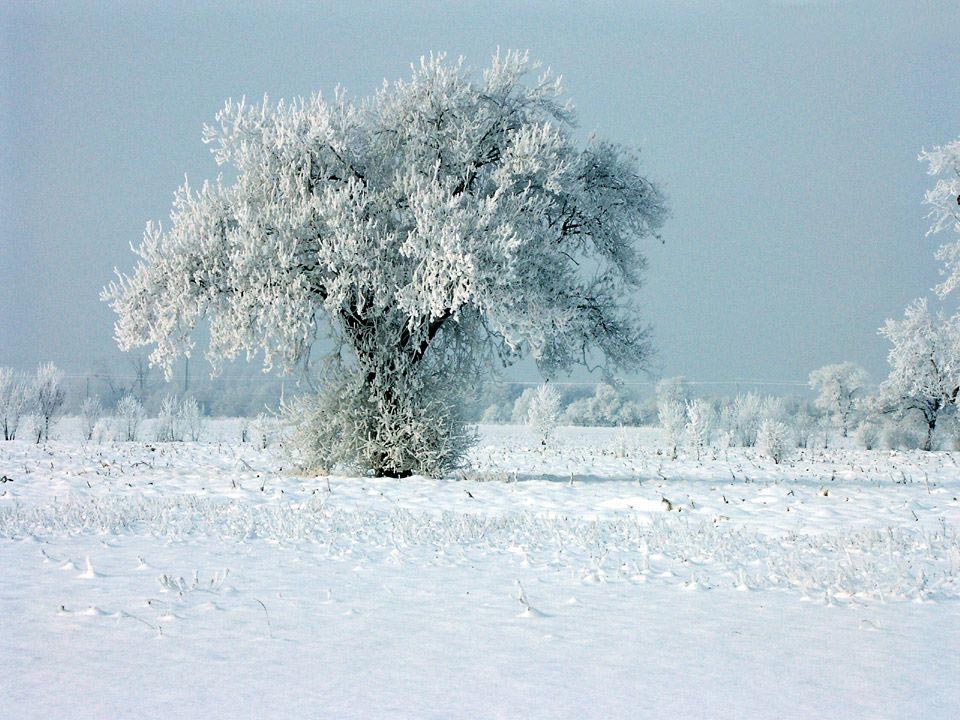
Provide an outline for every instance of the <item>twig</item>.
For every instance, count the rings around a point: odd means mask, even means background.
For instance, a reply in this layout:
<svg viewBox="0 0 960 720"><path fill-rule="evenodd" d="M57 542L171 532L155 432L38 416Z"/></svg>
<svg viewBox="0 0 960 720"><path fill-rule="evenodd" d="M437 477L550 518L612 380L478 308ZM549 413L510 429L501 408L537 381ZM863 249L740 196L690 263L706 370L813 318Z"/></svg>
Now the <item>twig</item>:
<svg viewBox="0 0 960 720"><path fill-rule="evenodd" d="M268 628L268 635L270 639L273 639L272 630L269 615L267 608L263 602L256 598L254 598L260 605L263 609L265 614Z"/></svg>

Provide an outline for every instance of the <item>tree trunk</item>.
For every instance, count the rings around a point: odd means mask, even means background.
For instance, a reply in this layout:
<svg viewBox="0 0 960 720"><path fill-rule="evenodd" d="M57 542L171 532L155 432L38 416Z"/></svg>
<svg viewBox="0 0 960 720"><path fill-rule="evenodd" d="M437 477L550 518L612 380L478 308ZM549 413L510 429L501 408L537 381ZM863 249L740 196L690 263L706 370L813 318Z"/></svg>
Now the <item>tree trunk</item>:
<svg viewBox="0 0 960 720"><path fill-rule="evenodd" d="M928 428L922 448L925 451L932 451L933 440L936 424L936 418L932 418L927 420Z"/></svg>

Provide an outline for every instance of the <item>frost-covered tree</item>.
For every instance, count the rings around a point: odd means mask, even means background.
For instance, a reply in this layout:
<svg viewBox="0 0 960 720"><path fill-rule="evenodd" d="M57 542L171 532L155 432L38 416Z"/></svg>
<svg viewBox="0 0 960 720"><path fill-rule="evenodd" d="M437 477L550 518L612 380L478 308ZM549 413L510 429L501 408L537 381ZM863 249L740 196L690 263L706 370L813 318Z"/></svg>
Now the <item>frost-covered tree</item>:
<svg viewBox="0 0 960 720"><path fill-rule="evenodd" d="M520 395L515 400L511 411L510 422L514 424L521 425L526 424L528 418L530 405L536 393L536 387L529 387L524 389Z"/></svg>
<svg viewBox="0 0 960 720"><path fill-rule="evenodd" d="M675 399L665 398L658 401L658 415L659 423L665 432L667 444L670 452L671 459L676 459L678 448L682 440L687 421L687 414L685 405Z"/></svg>
<svg viewBox="0 0 960 720"><path fill-rule="evenodd" d="M947 319L941 311L934 315L929 312L927 301L923 298L915 301L908 307L902 320L888 320L879 332L893 344L887 356L892 372L879 388L879 406L885 412L901 417L908 412L915 411L922 417L926 428L926 435L921 447L925 450L932 449L935 430L940 419L955 408L960 387L960 314Z"/></svg>
<svg viewBox="0 0 960 720"><path fill-rule="evenodd" d="M778 420L766 419L761 422L757 435L757 445L761 454L773 460L775 464L781 464L789 452L790 445L789 440L789 429L786 424Z"/></svg>
<svg viewBox="0 0 960 720"><path fill-rule="evenodd" d="M0 371L0 421L4 440L15 440L20 423L21 417L28 408L29 402L29 383L22 373L17 372L13 368L3 367Z"/></svg>
<svg viewBox="0 0 960 720"><path fill-rule="evenodd" d="M856 430L856 436L862 446L867 450L871 450L875 448L880 440L882 428L880 424L873 418L865 418L858 426Z"/></svg>
<svg viewBox="0 0 960 720"><path fill-rule="evenodd" d="M50 430L59 418L65 398L65 392L62 386L63 372L52 363L46 363L39 365L32 384L32 393L33 411L35 415L35 425L36 443L49 440Z"/></svg>
<svg viewBox="0 0 960 720"><path fill-rule="evenodd" d="M648 336L632 308L631 293L640 283L644 260L636 241L656 235L666 215L662 193L639 172L634 154L594 137L584 145L577 140L573 108L563 100L560 81L520 53L498 54L480 76L441 55L421 60L409 80L386 83L372 98L353 103L339 89L331 101L318 96L275 104L228 102L204 134L219 164L231 167L232 184L218 180L195 190L185 184L176 192L170 228L148 225L133 275L122 275L103 292L117 313L116 338L123 349L152 344L151 360L169 371L174 359L192 350L191 334L201 317L209 321L211 361L262 352L265 366L306 364L318 333L329 334L334 346L323 401L311 405L320 414L305 424L327 423L364 437L362 456L347 460L381 475L404 476L425 469L419 457L435 454L438 443L458 453L463 423L431 394L436 387L463 388L484 368L530 356L548 377L578 364L602 362L607 369L634 368L649 356ZM460 460L452 455L439 461L441 471Z"/></svg>
<svg viewBox="0 0 960 720"><path fill-rule="evenodd" d="M635 401L627 399L621 391L608 383L601 382L597 384L594 395L578 399L570 403L565 410L565 421L570 425L595 426L639 425L645 415L642 406Z"/></svg>
<svg viewBox="0 0 960 720"><path fill-rule="evenodd" d="M731 440L733 444L745 447L752 447L756 445L758 432L764 415L764 401L758 394L750 392L744 395L738 394L733 402L731 417L732 423Z"/></svg>
<svg viewBox="0 0 960 720"><path fill-rule="evenodd" d="M815 433L817 422L816 418L809 412L805 409L801 409L791 418L790 427L793 433L794 441L796 447L804 448L808 447Z"/></svg>
<svg viewBox="0 0 960 720"><path fill-rule="evenodd" d="M194 396L189 396L184 398L179 408L178 419L179 424L185 437L194 442L199 441L204 429L205 421L202 409Z"/></svg>
<svg viewBox="0 0 960 720"><path fill-rule="evenodd" d="M843 437L847 437L849 431L853 424L857 400L861 397L870 377L863 368L851 362L844 362L825 366L812 372L809 377L809 385L817 394L816 403L818 407L830 414Z"/></svg>
<svg viewBox="0 0 960 720"><path fill-rule="evenodd" d="M544 383L537 387L534 395L529 404L527 419L527 423L531 428L542 446L546 447L552 436L558 424L561 410L561 397L556 388L548 383Z"/></svg>
<svg viewBox="0 0 960 720"><path fill-rule="evenodd" d="M154 430L156 442L177 442L183 440L183 431L180 423L178 402L175 396L167 393L161 401Z"/></svg>
<svg viewBox="0 0 960 720"><path fill-rule="evenodd" d="M81 403L80 413L83 435L86 440L92 440L98 423L103 414L103 406L98 396L87 396Z"/></svg>
<svg viewBox="0 0 960 720"><path fill-rule="evenodd" d="M943 146L936 146L930 151L923 150L919 156L919 160L928 164L928 174L938 177L936 185L925 193L924 203L931 207L929 215L932 221L927 233L928 236L948 229L953 231L952 239L942 243L936 255L944 264L945 280L935 289L942 297L960 286L960 136L953 141Z"/></svg>
<svg viewBox="0 0 960 720"><path fill-rule="evenodd" d="M132 442L137 441L141 424L145 415L143 407L138 398L132 394L127 394L117 403L116 410L119 434L121 440Z"/></svg>
<svg viewBox="0 0 960 720"><path fill-rule="evenodd" d="M687 415L686 434L688 442L695 452L697 461L699 462L703 448L709 444L711 431L713 427L715 414L713 406L704 399L699 398L686 404Z"/></svg>

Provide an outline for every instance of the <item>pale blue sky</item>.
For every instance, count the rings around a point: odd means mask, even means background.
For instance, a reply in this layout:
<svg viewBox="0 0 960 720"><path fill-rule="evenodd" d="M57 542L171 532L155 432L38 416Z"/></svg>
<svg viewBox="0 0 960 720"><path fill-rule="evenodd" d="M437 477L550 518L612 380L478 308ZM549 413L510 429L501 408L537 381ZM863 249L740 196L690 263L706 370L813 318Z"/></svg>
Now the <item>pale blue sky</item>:
<svg viewBox="0 0 960 720"><path fill-rule="evenodd" d="M884 372L886 347L876 328L937 282L936 242L926 238L922 193L930 182L916 156L921 147L950 141L960 133L960 3L861 2L695 3L468 3L456 10L450 2L240 3L28 3L7 1L0 5L0 365L30 367L47 358L78 372L114 356L111 312L97 300L115 265L129 271L146 220L167 218L173 191L187 174L197 182L218 172L199 134L227 97L286 97L345 86L351 95L368 95L383 81L407 75L409 63L431 50L448 51L480 69L497 47L526 48L563 75L585 130L640 147L646 172L665 187L674 214L664 230L664 246L650 246L648 282L639 299L644 316L654 325L660 370L700 380L768 379L801 381L819 365L848 359L864 364L878 380Z"/></svg>

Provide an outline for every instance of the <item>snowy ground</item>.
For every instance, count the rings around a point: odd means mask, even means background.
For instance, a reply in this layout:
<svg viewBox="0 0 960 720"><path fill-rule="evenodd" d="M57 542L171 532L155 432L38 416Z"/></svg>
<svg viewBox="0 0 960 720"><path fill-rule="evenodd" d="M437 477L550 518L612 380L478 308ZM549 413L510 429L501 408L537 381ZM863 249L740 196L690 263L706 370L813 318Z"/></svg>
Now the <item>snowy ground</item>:
<svg viewBox="0 0 960 720"><path fill-rule="evenodd" d="M554 450L538 451L523 427L485 427L465 476L440 481L294 477L272 453L237 443L235 424L212 425L208 443L79 443L66 438L40 447L21 441L0 444L0 718L243 717L578 718L599 717L960 718L960 454L816 449L777 467L750 450L730 449L671 461L658 453L659 434L648 430L564 429Z"/></svg>

